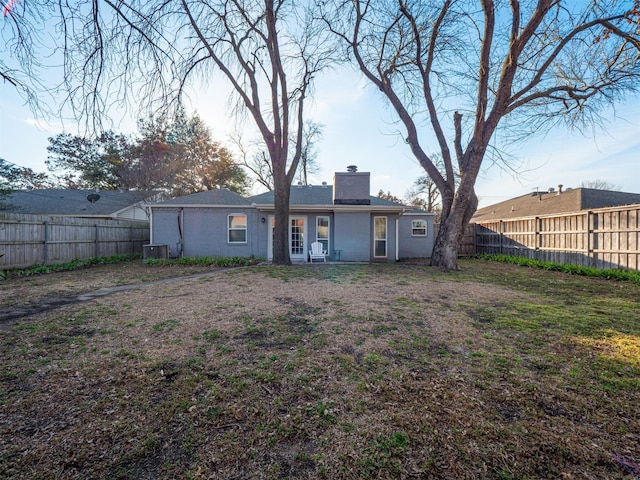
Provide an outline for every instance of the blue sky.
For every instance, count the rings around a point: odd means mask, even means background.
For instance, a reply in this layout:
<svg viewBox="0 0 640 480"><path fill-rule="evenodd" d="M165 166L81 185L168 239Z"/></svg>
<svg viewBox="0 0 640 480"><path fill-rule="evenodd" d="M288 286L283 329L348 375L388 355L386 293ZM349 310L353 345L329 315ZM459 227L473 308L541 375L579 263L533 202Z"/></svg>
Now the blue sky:
<svg viewBox="0 0 640 480"><path fill-rule="evenodd" d="M512 147L511 152L517 160L519 175L496 166L485 165L476 185L481 207L528 193L538 188L542 190L562 184L566 187L575 187L585 180L601 179L620 186L622 191L640 193L640 100L636 98L626 104L618 105L615 111L602 112L609 121L606 132L592 132L587 136L558 129L544 136L532 137L528 142ZM371 189L373 194L382 189L402 198L413 182L423 171L397 133L399 129L394 116L378 93L353 72L342 70L333 72L318 80L309 112L314 120L324 125L324 135L318 146L318 161L322 171L312 179L313 183L332 182L333 171L345 171L347 165L357 164L360 171L371 171ZM77 134L76 125L53 118L37 121L12 86L5 83L0 85L0 157L12 163L39 171L46 171L48 137L64 131ZM229 145L227 138L236 128L236 121L226 116L228 89L211 87L205 91L193 93L193 98L199 114L211 129L213 138ZM134 121L113 125L116 131L131 132L134 128ZM247 125L239 127L249 132L251 123L247 119Z"/></svg>

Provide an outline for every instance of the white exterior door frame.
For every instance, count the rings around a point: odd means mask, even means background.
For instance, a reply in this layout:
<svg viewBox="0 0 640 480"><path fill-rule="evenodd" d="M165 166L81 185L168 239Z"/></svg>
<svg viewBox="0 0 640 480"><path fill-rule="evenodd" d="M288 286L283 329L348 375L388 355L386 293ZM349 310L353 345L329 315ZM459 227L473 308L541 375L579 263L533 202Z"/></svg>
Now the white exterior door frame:
<svg viewBox="0 0 640 480"><path fill-rule="evenodd" d="M307 255L307 223L308 225L307 216L293 215L289 215L288 228L289 252L291 260L298 261L306 261ZM273 232L275 224L275 219L273 215L269 215L268 220L269 229L268 236L268 260L273 260Z"/></svg>

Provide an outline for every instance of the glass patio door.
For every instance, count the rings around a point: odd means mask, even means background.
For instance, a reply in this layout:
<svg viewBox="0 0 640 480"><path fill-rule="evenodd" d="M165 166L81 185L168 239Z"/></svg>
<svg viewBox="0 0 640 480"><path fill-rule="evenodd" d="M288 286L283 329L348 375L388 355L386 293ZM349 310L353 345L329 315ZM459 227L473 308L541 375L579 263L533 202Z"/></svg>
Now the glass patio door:
<svg viewBox="0 0 640 480"><path fill-rule="evenodd" d="M289 234L290 256L292 260L306 260L306 247L305 245L306 237L305 233L306 229L306 217L291 216L289 219Z"/></svg>
<svg viewBox="0 0 640 480"><path fill-rule="evenodd" d="M289 241L289 252L291 260L306 260L306 236L307 216L290 216L289 219L288 233ZM275 220L273 216L269 216L268 256L269 261L273 258L273 236L275 225Z"/></svg>

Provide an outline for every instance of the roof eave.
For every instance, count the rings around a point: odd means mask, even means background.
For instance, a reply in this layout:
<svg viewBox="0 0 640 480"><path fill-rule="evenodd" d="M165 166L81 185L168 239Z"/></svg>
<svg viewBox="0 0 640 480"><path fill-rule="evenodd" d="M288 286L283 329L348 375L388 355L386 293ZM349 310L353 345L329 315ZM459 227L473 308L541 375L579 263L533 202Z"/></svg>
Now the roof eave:
<svg viewBox="0 0 640 480"><path fill-rule="evenodd" d="M249 204L166 204L158 203L148 205L151 209L158 208L253 208L256 206Z"/></svg>
<svg viewBox="0 0 640 480"><path fill-rule="evenodd" d="M312 204L310 205L290 205L289 211L294 212L325 212L329 211L350 212L382 212L401 213L408 207L400 205L345 205L323 204ZM152 209L171 208L254 208L260 211L274 211L274 204L247 204L243 205L233 204L168 204L159 203L147 205ZM428 212L422 213L414 212L410 214L425 215L436 215Z"/></svg>
<svg viewBox="0 0 640 480"><path fill-rule="evenodd" d="M387 205L346 205L324 204L316 204L314 205L290 205L289 210L295 212L308 211L312 212L321 211L325 212L327 211L354 212L377 211L401 212L407 208L403 206ZM274 211L274 204L256 204L255 207L260 211Z"/></svg>
<svg viewBox="0 0 640 480"><path fill-rule="evenodd" d="M424 211L425 212L405 212L404 211L403 216L430 216L435 217L436 215L436 213Z"/></svg>

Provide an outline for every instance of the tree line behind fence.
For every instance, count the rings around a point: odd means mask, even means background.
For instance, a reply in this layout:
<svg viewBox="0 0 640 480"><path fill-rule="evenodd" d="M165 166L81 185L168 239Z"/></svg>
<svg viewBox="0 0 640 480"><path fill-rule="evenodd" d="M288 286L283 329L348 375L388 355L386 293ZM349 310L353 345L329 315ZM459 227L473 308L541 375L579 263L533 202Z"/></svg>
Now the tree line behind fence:
<svg viewBox="0 0 640 480"><path fill-rule="evenodd" d="M142 252L142 245L149 243L150 233L148 223L103 219L89 219L18 214L1 214L0 219L0 269L24 268L37 264L51 264L62 263L74 260Z"/></svg>

